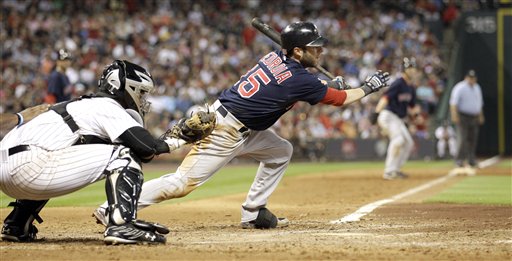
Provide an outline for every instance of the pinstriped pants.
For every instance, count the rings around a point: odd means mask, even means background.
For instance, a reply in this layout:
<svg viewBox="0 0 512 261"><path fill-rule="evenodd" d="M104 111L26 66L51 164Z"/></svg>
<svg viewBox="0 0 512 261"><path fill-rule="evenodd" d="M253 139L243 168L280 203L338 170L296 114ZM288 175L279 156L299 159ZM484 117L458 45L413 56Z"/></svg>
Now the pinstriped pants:
<svg viewBox="0 0 512 261"><path fill-rule="evenodd" d="M18 199L43 200L71 193L78 190L103 178L103 173L113 158L113 153L114 145L94 144L87 144L68 147L57 151L49 151L33 146L27 151L23 151L10 156L4 150L2 154L0 172L0 189L9 196Z"/></svg>

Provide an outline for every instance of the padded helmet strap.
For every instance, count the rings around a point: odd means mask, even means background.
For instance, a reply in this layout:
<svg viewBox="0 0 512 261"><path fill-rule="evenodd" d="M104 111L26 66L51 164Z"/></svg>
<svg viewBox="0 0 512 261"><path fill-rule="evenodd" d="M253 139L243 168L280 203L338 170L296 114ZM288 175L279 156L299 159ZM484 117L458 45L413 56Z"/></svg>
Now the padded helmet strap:
<svg viewBox="0 0 512 261"><path fill-rule="evenodd" d="M106 68L105 68L101 77L99 81L98 85L100 92L105 92L112 95L119 96L124 92L126 75L126 68L125 63L121 60L116 60ZM119 88L114 88L113 84L109 81L112 74L114 70L118 70Z"/></svg>

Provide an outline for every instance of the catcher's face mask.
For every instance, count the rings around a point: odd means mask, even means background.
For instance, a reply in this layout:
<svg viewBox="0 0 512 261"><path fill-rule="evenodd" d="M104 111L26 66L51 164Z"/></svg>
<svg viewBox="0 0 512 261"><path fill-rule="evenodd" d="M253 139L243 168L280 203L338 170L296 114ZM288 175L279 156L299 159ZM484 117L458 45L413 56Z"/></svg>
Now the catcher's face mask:
<svg viewBox="0 0 512 261"><path fill-rule="evenodd" d="M126 65L125 68L126 77L125 78L125 91L131 98L137 109L142 116L149 112L150 108L150 103L147 99L150 93L154 92L154 83L152 78L150 74L143 68L135 64L129 63L131 62L124 61Z"/></svg>
<svg viewBox="0 0 512 261"><path fill-rule="evenodd" d="M141 66L123 60L116 60L104 70L103 74L99 82L99 88L100 90L116 97L123 102L126 109L135 109L142 117L149 112L150 104L147 100L148 95L154 91L154 83L150 74Z"/></svg>

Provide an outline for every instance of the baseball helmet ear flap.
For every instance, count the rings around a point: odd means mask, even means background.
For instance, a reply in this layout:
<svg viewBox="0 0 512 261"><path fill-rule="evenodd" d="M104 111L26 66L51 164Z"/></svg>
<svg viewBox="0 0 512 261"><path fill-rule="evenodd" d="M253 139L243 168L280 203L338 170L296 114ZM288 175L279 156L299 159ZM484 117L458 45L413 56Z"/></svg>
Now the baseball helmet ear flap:
<svg viewBox="0 0 512 261"><path fill-rule="evenodd" d="M124 90L125 86L126 76L126 66L124 61L119 60L115 60L112 64L108 65L104 70L98 84L99 91L112 95L118 96L120 92Z"/></svg>

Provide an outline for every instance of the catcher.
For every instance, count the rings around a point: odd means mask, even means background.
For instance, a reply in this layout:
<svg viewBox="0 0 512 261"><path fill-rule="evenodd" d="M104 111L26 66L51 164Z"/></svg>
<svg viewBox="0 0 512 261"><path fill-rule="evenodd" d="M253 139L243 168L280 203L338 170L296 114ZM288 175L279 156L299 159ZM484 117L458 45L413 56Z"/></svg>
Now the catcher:
<svg viewBox="0 0 512 261"><path fill-rule="evenodd" d="M153 78L145 68L127 61L117 60L106 67L99 81L99 91L96 95L85 96L66 102L59 103L30 121L10 131L0 143L0 189L7 195L17 200L8 204L14 208L4 221L1 233L2 240L18 242L34 241L39 230L32 224L34 219L41 223L40 211L51 198L71 193L99 180L106 179L106 192L108 203L104 240L105 244L132 244L141 243L162 244L166 242L165 234L170 232L165 226L137 219L137 205L143 181L142 163L150 162L156 155L172 152L184 144L194 142L210 133L216 121L214 113L202 112L194 114L190 119L184 120L161 139L155 139L143 126L143 118L149 107L146 97L154 88Z"/></svg>

